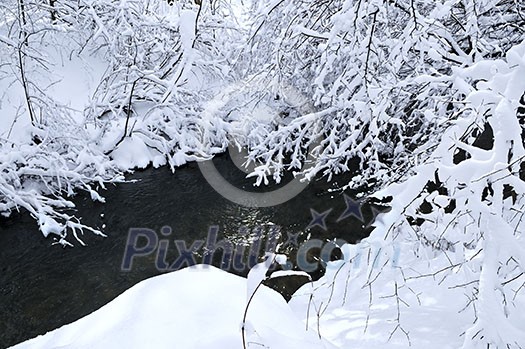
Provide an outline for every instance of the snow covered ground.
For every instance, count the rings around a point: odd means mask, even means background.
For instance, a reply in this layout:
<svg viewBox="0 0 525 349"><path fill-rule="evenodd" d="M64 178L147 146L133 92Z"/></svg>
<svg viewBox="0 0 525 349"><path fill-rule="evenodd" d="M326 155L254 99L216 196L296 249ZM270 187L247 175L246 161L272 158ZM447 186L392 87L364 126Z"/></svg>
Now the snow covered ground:
<svg viewBox="0 0 525 349"><path fill-rule="evenodd" d="M459 284L465 282L465 273L447 277L438 272L433 277L421 277L427 269L426 263L414 258L410 261L399 255L408 270L404 284L400 279L399 268L389 263L383 267L383 254L376 251L379 260L374 267L364 259L356 260L357 253L367 251L367 240L356 246L347 246L345 261L330 262L327 274L317 282L306 284L296 292L289 304L276 292L264 286L256 291L247 315L247 348L299 349L304 348L351 348L362 349L375 348L394 349L411 347L432 349L461 348L464 334L471 324L472 310L464 307L469 301ZM232 349L243 348L241 329L248 297L255 289L254 280L239 277L210 266L196 266L146 280L126 291L104 307L73 323L15 346L11 348L151 348ZM380 275L373 283L373 288L362 287L364 279L380 271Z"/></svg>
<svg viewBox="0 0 525 349"><path fill-rule="evenodd" d="M247 301L247 280L220 270L210 266L197 266L145 280L125 292L107 305L82 319L44 335L15 346L12 348L144 348L233 349L242 348L241 326ZM266 287L260 287L249 307L247 318L247 348L335 348L324 340L320 340L314 332L307 332L304 325L278 293Z"/></svg>

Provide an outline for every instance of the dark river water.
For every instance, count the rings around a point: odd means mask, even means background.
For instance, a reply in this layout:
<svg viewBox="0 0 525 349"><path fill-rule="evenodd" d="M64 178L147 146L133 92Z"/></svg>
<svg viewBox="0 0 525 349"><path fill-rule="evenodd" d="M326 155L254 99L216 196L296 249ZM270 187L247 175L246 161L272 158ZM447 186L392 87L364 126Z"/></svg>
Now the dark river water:
<svg viewBox="0 0 525 349"><path fill-rule="evenodd" d="M170 264L180 256L172 240L185 241L188 248L195 240L206 240L210 226L218 226L218 239L225 239L249 246L255 232L280 231L279 243L294 242L290 237L297 236L299 244L307 238L327 239L342 238L349 242L354 242L368 235L371 229L353 216L336 222L347 207L341 191L331 191L342 186L348 178L339 177L328 183L324 180L314 181L300 194L291 200L278 206L266 208L246 208L229 202L214 191L202 176L197 165L193 163L178 169L173 173L166 167L139 171L127 177L137 182L111 185L101 194L107 199L104 204L91 201L85 194L79 194L73 199L83 223L99 228L107 234L106 238L87 233L82 237L87 246L82 246L73 240L75 247L64 248L53 244L53 237L44 238L37 230L36 222L24 212L0 219L0 347L4 348L74 321L99 308L133 285L147 278L166 272L156 267L156 254L134 258L130 271L122 270L122 263L130 228L148 228L158 233L162 227L169 226L172 232L168 237L158 236L169 241L165 260ZM244 174L233 166L227 154L216 157L213 161L223 176L239 187L253 189L252 182L244 179ZM312 220L311 209L322 212L332 209L326 220L326 230L319 225L306 229ZM362 210L366 223L372 219L371 207L365 205ZM294 256L295 244L284 244L282 251ZM227 270L244 276L247 270L233 270L231 265ZM314 278L320 277L323 268L312 272ZM222 259L218 252L213 262L216 266ZM202 261L202 251L195 255L195 262ZM145 246L145 238L136 243ZM350 196L356 193L346 192Z"/></svg>

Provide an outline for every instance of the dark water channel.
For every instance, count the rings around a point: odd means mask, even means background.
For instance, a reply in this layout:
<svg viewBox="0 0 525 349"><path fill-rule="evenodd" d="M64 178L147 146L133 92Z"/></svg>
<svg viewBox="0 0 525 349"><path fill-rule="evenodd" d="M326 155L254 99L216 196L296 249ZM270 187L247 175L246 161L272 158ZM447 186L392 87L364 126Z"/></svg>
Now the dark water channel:
<svg viewBox="0 0 525 349"><path fill-rule="evenodd" d="M170 226L173 232L167 238L171 240L184 240L189 247L194 240L205 240L210 226L219 226L219 238L249 245L255 231L266 231L280 226L280 243L285 243L292 234L297 234L299 244L311 233L311 238L326 239L342 238L351 243L368 235L372 228L364 228L362 223L353 216L337 222L338 217L346 210L346 205L341 191L331 192L330 188L339 188L348 178L335 178L331 183L321 180L311 183L300 195L279 206L267 208L245 208L229 202L214 191L203 178L196 164L189 164L173 173L166 167L140 171L128 177L138 182L112 185L102 192L106 200L105 204L93 202L83 193L74 198L82 222L100 228L109 236L105 239L88 233L82 238L87 245L83 247L76 243L72 249L54 245L52 237L46 239L38 232L35 221L26 213L16 214L9 218L0 218L0 347L4 348L74 321L99 308L133 285L145 279L165 272L155 266L155 252L148 256L136 258L130 271L121 270L129 229L140 227L160 231L161 227ZM226 154L213 159L216 166L229 181L253 190L252 181L244 180L244 174L235 168ZM326 220L327 230L318 225L306 230L312 219L311 208L321 212L332 209ZM178 258L178 250L170 243L166 261L171 262ZM273 285L289 295L298 285ZM366 223L372 219L371 207L364 205L362 210ZM294 255L294 244L288 244L284 251ZM229 271L245 276L247 270L233 270L230 265ZM218 252L213 264L219 265L222 257ZM322 268L311 273L319 278ZM195 258L198 263L203 255L197 254Z"/></svg>

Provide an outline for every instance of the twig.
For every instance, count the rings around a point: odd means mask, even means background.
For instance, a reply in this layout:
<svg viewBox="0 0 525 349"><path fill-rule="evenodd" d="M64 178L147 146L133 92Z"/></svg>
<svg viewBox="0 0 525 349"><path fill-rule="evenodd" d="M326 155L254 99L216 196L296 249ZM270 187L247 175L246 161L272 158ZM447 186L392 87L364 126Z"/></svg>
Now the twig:
<svg viewBox="0 0 525 349"><path fill-rule="evenodd" d="M136 79L133 83L131 87L131 89L128 102L128 106L126 112L126 120L123 135L113 148L114 149L118 147L124 140L127 137L129 121L132 111L131 106L132 108L132 100L135 88L137 83L139 79Z"/></svg>
<svg viewBox="0 0 525 349"><path fill-rule="evenodd" d="M242 326L242 335L243 349L247 349L246 342L245 328L246 324L246 320L248 312L249 307L256 293L263 283L263 281L261 281L257 286L254 291L251 295L246 305L243 317Z"/></svg>
<svg viewBox="0 0 525 349"><path fill-rule="evenodd" d="M372 42L375 29L376 25L377 15L379 11L380 10L376 10L373 14L373 21L368 43L366 59L365 63L364 84L368 86L368 79L367 79L369 68L369 64L370 54L372 50Z"/></svg>

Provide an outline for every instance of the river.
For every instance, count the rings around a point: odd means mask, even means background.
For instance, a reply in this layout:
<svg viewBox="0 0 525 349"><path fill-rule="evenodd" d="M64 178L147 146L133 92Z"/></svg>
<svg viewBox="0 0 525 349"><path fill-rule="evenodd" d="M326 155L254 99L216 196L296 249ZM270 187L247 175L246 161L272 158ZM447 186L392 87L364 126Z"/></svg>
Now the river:
<svg viewBox="0 0 525 349"><path fill-rule="evenodd" d="M173 173L166 167L138 171L128 176L129 182L109 186L102 194L107 203L93 202L86 194L80 194L73 198L83 223L100 228L107 234L106 238L87 233L82 237L87 246L82 246L73 240L74 248L54 245L52 237L44 238L37 230L36 222L26 213L22 212L0 220L0 347L6 347L54 329L83 317L110 301L125 290L145 279L167 271L156 268L156 254L134 258L131 270L121 270L130 228L147 228L159 233L162 227L169 226L173 232L166 239L185 241L188 247L196 240L206 240L210 226L218 226L220 239L226 238L249 245L253 242L253 232L259 228L266 234L274 227L280 227L281 243L290 242L297 236L299 243L309 237L323 240L341 238L349 242L354 242L368 235L371 229L354 217L336 221L347 207L341 191L330 191L340 187L349 177L337 177L329 183L324 180L313 181L301 194L281 205L267 208L246 208L229 202L214 191L202 176L197 165L193 163L179 168ZM252 181L244 179L244 174L233 167L227 154L216 157L213 161L223 176L238 186L253 190ZM317 225L306 230L313 217L310 209L322 212L332 209L326 219L326 230ZM179 258L178 250L171 244L165 259L171 263ZM372 212L368 206L362 206L366 223L371 220ZM293 256L297 247L288 243L282 250ZM229 266L228 271L243 275L247 272ZM310 273L316 279L322 274L322 267ZM288 296L299 285L290 285L286 291ZM195 261L200 262L203 254L196 254ZM246 227L248 234L241 228Z"/></svg>

